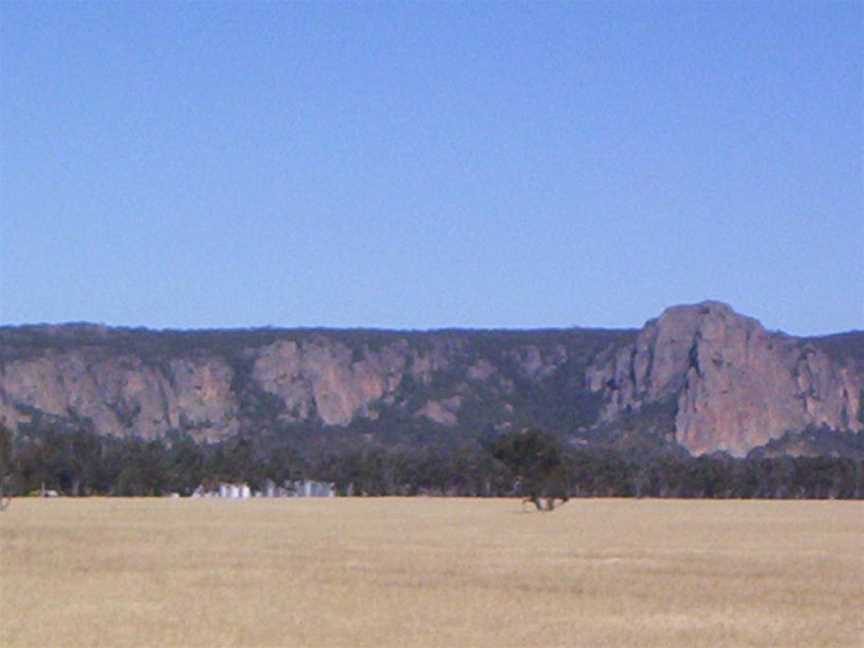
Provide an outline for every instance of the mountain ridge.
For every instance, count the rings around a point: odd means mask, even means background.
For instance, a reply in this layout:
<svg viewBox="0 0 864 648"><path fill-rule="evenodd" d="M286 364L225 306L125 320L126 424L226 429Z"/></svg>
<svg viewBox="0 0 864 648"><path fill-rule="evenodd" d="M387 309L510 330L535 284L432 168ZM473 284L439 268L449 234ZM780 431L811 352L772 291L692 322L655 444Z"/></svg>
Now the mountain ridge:
<svg viewBox="0 0 864 648"><path fill-rule="evenodd" d="M83 324L0 326L0 421L13 428L38 421L88 426L100 434L157 438L177 430L201 441L220 441L235 435L274 434L368 435L385 443L459 435L469 437L531 424L548 428L575 443L678 445L695 455L724 451L739 457L788 433L820 426L856 435L864 428L861 414L864 391L864 333L854 331L806 338L765 330L757 320L738 314L726 303L711 301L670 307L639 329L586 328L397 330L358 328L160 330Z"/></svg>

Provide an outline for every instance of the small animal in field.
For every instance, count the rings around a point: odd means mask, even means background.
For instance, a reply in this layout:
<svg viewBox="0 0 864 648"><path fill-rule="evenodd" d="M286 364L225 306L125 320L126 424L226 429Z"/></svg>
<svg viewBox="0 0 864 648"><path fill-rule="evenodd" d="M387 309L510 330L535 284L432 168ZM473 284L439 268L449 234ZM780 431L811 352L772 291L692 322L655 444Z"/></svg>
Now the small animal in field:
<svg viewBox="0 0 864 648"><path fill-rule="evenodd" d="M542 497L534 495L524 498L522 502L523 510L526 503L533 503L538 511L549 512L555 510L556 506L556 501L560 501L559 507L567 503L569 500L569 496L549 497Z"/></svg>

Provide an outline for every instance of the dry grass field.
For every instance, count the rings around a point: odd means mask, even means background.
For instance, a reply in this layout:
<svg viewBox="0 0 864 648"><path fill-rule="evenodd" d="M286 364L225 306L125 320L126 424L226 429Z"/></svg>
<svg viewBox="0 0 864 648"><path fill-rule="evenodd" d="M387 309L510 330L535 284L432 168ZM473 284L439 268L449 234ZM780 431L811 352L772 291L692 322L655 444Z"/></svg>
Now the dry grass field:
<svg viewBox="0 0 864 648"><path fill-rule="evenodd" d="M522 512L518 501L443 499L295 499L242 501L85 499L17 500L0 517L0 644L4 646L188 646L451 647L460 646L723 647L768 646L786 648L864 646L864 506L858 502L780 502L575 500L553 514Z"/></svg>

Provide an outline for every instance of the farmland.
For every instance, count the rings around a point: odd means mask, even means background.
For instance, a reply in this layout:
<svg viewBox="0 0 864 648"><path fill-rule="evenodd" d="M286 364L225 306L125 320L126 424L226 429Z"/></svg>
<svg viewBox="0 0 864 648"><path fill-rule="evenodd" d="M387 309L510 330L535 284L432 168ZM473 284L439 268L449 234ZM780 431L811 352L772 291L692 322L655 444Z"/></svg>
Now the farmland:
<svg viewBox="0 0 864 648"><path fill-rule="evenodd" d="M321 646L562 646L731 647L756 646L861 647L864 635L859 606L864 597L864 506L859 502L819 501L574 500L552 514L523 511L518 500L418 498L290 499L237 501L170 499L18 499L0 517L0 644L4 646Z"/></svg>

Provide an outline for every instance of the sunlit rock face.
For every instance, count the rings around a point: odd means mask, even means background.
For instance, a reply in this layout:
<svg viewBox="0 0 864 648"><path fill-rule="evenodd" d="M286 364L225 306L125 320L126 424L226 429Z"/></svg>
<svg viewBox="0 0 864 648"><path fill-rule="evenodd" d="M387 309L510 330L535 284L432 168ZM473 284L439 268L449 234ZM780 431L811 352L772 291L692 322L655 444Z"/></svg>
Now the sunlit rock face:
<svg viewBox="0 0 864 648"><path fill-rule="evenodd" d="M536 331L440 331L434 332L291 330L161 332L76 325L0 328L0 423L13 427L39 420L59 425L88 426L100 434L157 438L178 430L200 440L217 441L239 434L290 434L300 429L327 433L337 427L394 440L411 428L425 438L452 431L465 437L530 424L552 430L584 444L619 425L638 435L661 434L664 443L673 439L695 454L724 450L739 456L788 432L821 426L843 431L863 430L864 334L856 333L807 340L765 331L756 320L736 314L729 306L715 301L671 308L638 331L573 329Z"/></svg>
<svg viewBox="0 0 864 648"><path fill-rule="evenodd" d="M756 320L736 314L729 306L716 302L669 308L658 319L648 322L634 343L588 369L587 379L590 389L604 393L603 418L607 421L668 397L677 401L676 439L694 455L721 450L740 456L788 431L823 425L840 430L861 431L859 418L862 378L851 367L840 365L812 345L785 335L767 332Z"/></svg>
<svg viewBox="0 0 864 648"><path fill-rule="evenodd" d="M330 426L345 426L358 418L376 419L379 408L392 406L397 392L406 376L419 385L429 385L434 374L451 370L465 347L462 341L445 336L431 337L421 350L413 348L395 332L376 348L351 348L335 334L305 335L303 341L287 340L232 351L232 359L244 368L242 377L222 353L176 350L147 359L116 347L107 348L86 342L62 348L29 349L26 358L0 362L0 422L13 427L31 421L34 413L82 423L106 435L158 438L173 430L188 432L198 439L217 441L240 432L254 432L264 418L290 423L313 421ZM454 394L441 402L430 400L417 414L444 426L455 425L461 401L458 384L454 386ZM267 412L243 410L241 401L251 393L271 395ZM469 372L475 380L485 381L496 368L483 358Z"/></svg>
<svg viewBox="0 0 864 648"><path fill-rule="evenodd" d="M195 436L218 439L237 433L236 403L231 390L232 369L219 358L181 357L169 360L162 366L153 366L130 354L107 354L84 347L63 352L50 351L39 357L5 364L0 375L0 419L11 425L31 420L33 409L47 415L81 421L101 433L119 436L131 434L145 438L157 438L172 429L185 429Z"/></svg>
<svg viewBox="0 0 864 648"><path fill-rule="evenodd" d="M277 343L260 351L254 365L254 379L264 390L279 397L287 409L286 418L295 420L308 418L314 412L328 425L346 425L356 416L368 416L370 406L395 390L400 385L407 358L407 345L398 343L379 352L365 353L362 358L355 359L350 348L343 344L322 339L306 344L299 344L293 341Z"/></svg>

